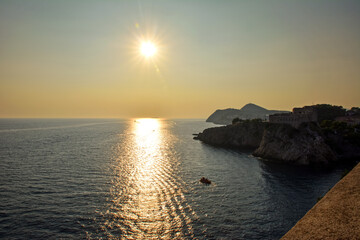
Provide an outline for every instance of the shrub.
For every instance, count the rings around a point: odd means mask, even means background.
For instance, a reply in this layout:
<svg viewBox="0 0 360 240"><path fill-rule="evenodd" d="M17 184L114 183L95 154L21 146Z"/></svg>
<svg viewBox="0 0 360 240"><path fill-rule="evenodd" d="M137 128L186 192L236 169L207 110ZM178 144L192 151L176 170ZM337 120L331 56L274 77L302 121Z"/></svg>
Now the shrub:
<svg viewBox="0 0 360 240"><path fill-rule="evenodd" d="M318 118L318 122L320 122L320 123L324 120L335 120L336 117L345 116L346 110L342 106L338 106L327 104L318 104L312 106L315 110L317 114Z"/></svg>
<svg viewBox="0 0 360 240"><path fill-rule="evenodd" d="M242 121L239 117L237 117L232 120L232 124L235 124Z"/></svg>

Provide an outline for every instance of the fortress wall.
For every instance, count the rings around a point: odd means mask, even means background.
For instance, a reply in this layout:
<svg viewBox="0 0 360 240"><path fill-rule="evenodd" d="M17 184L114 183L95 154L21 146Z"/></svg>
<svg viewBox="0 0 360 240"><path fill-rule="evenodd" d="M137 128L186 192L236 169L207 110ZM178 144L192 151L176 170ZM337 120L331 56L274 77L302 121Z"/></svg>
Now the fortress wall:
<svg viewBox="0 0 360 240"><path fill-rule="evenodd" d="M270 115L269 118L269 122L274 123L280 123L289 124L293 126L294 127L298 127L301 123L306 122L316 122L317 120L317 115L313 110L312 108L294 108L292 113L280 114Z"/></svg>
<svg viewBox="0 0 360 240"><path fill-rule="evenodd" d="M355 168L336 184L313 208L309 210L303 218L298 221L298 223L281 238L282 240L307 239L359 239L360 237L360 167L359 163Z"/></svg>

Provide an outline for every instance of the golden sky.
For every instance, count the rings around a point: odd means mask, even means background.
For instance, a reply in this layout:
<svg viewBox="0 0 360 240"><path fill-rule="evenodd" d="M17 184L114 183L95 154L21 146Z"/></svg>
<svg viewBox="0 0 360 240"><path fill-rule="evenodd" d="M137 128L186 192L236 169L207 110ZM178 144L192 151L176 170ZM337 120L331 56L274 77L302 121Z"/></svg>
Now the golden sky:
<svg viewBox="0 0 360 240"><path fill-rule="evenodd" d="M360 106L360 1L304 0L300 1L274 0L252 1L173 1L169 0L147 1L35 1L1 0L0 5L0 117L119 117L207 118L214 110L221 108L239 108L251 102L269 109L289 110L296 106L323 103L341 105L345 107ZM156 46L156 53L151 58L140 54L142 41L150 41Z"/></svg>

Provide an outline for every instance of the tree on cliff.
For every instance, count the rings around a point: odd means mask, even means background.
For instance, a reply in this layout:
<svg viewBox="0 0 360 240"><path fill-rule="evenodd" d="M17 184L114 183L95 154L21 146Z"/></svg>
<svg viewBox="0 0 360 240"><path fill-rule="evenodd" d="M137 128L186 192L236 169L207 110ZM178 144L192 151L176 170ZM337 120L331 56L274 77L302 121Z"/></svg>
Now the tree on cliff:
<svg viewBox="0 0 360 240"><path fill-rule="evenodd" d="M316 113L317 113L318 121L319 122L321 123L324 120L335 120L336 117L345 116L346 110L342 106L338 106L327 104L316 104L318 105L313 105L312 108L315 109Z"/></svg>
<svg viewBox="0 0 360 240"><path fill-rule="evenodd" d="M232 120L232 124L237 124L235 123L241 122L241 119L238 117L237 117Z"/></svg>
<svg viewBox="0 0 360 240"><path fill-rule="evenodd" d="M358 107L352 107L351 110L352 111L354 115L360 115L360 108Z"/></svg>

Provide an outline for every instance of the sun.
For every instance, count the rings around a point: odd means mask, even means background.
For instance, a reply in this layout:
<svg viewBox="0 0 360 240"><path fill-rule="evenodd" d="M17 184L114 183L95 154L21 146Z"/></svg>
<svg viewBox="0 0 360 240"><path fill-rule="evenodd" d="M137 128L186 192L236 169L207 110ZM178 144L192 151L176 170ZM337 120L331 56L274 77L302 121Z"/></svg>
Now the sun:
<svg viewBox="0 0 360 240"><path fill-rule="evenodd" d="M143 56L148 57L146 58L152 57L156 54L157 50L156 46L151 42L150 41L144 42L146 41L142 42L140 47L140 51Z"/></svg>

